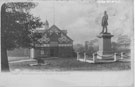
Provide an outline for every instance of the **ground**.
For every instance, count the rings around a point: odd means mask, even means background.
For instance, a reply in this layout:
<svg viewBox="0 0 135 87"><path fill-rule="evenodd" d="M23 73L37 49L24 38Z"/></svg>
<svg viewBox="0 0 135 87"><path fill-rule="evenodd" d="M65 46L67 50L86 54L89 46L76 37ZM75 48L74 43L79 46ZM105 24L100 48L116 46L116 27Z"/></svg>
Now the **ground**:
<svg viewBox="0 0 135 87"><path fill-rule="evenodd" d="M24 70L35 71L111 71L126 70L130 70L131 66L131 63L129 61L125 62L122 62L118 61L120 62L106 63L101 63L93 64L81 62L76 60L76 58L49 58L51 59L46 59L44 60L47 65L37 66L30 66L30 64L34 64L37 62L35 61L26 61L11 63L9 63L10 67L10 70L13 71L16 69Z"/></svg>

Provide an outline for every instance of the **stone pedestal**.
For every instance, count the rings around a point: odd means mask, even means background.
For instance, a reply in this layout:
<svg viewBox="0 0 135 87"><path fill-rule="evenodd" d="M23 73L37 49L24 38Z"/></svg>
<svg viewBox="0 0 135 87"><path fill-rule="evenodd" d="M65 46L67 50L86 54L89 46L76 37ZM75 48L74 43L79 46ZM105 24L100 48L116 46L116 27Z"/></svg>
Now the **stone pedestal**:
<svg viewBox="0 0 135 87"><path fill-rule="evenodd" d="M101 56L108 56L113 54L113 52L111 47L111 38L113 37L113 35L111 35L110 33L102 33L102 34L98 35L98 38L99 38L99 50L98 53L99 55L101 55ZM98 57L99 59L104 59L103 57ZM109 58L109 57L108 58ZM106 58L105 59L106 59Z"/></svg>

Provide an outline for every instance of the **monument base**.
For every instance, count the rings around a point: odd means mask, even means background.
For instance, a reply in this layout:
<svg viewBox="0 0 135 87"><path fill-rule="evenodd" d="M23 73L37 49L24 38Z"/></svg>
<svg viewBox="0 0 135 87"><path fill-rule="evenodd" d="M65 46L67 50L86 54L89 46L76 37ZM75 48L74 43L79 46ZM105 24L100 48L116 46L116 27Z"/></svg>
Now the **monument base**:
<svg viewBox="0 0 135 87"><path fill-rule="evenodd" d="M113 52L111 46L111 37L112 37L114 36L109 33L102 33L96 37L100 38L99 39L99 51L97 52L98 54L98 59L112 59L113 57ZM112 57L111 58L111 56L112 56Z"/></svg>
<svg viewBox="0 0 135 87"><path fill-rule="evenodd" d="M113 57L115 56L113 56L114 52L110 51L105 51L107 52L103 51L98 51L97 54L98 54L97 59L115 59Z"/></svg>

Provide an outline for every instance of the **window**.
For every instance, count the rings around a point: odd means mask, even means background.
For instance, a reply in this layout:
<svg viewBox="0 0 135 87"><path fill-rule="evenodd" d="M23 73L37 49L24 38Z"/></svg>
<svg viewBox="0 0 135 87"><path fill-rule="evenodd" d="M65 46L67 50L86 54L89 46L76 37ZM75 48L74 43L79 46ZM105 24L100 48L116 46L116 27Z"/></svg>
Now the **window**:
<svg viewBox="0 0 135 87"><path fill-rule="evenodd" d="M41 50L41 55L45 54L44 53L44 50L42 48Z"/></svg>

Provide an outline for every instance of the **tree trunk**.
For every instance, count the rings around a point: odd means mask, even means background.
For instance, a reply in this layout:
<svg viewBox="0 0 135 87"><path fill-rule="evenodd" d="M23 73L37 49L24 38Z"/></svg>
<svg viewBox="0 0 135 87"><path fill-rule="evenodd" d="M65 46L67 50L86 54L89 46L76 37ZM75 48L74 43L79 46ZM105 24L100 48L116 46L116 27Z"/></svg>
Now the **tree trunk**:
<svg viewBox="0 0 135 87"><path fill-rule="evenodd" d="M1 37L1 71L4 72L9 72L9 66L8 62L7 51L4 37ZM1 33L2 33L2 32L1 31Z"/></svg>
<svg viewBox="0 0 135 87"><path fill-rule="evenodd" d="M6 26L2 26L4 25L2 24L5 20L4 21L5 9L5 4L3 4L1 8L1 71L4 72L9 72L9 67L7 53L6 41L5 34L5 30L4 30Z"/></svg>

